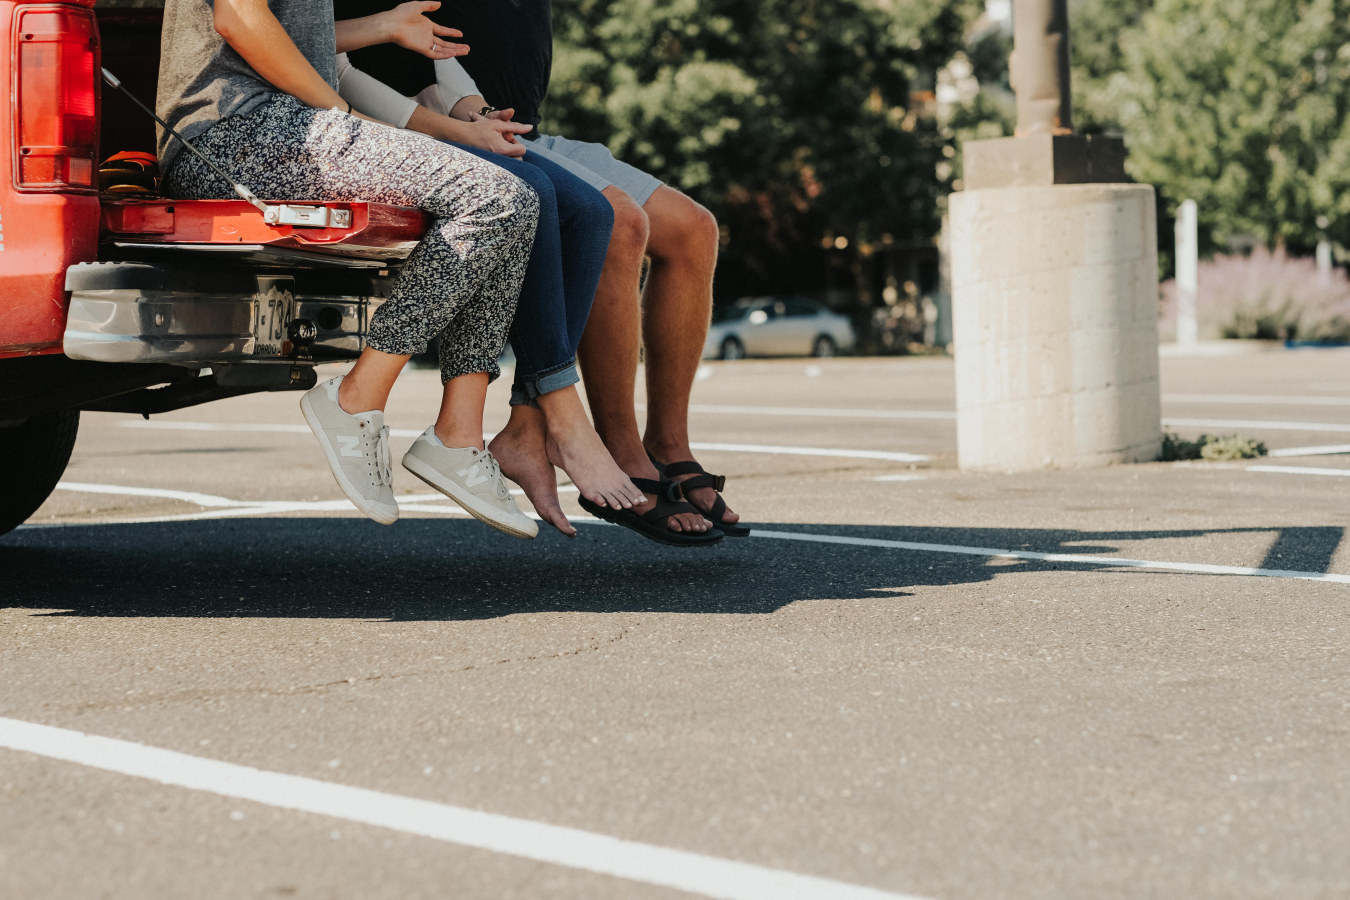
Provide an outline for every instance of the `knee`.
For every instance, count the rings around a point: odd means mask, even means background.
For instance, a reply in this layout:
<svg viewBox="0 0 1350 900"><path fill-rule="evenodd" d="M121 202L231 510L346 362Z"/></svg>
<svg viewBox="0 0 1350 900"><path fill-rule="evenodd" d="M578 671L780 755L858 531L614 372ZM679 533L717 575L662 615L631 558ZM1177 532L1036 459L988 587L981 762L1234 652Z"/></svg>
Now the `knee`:
<svg viewBox="0 0 1350 900"><path fill-rule="evenodd" d="M522 179L508 174L508 180L504 179L498 197L505 207L505 211L522 230L527 230L532 234L537 224L540 213L540 196L534 187Z"/></svg>
<svg viewBox="0 0 1350 900"><path fill-rule="evenodd" d="M616 222L616 217L614 209L605 197L597 192L593 192L588 198L581 211L581 216L588 227L601 232L612 232Z"/></svg>
<svg viewBox="0 0 1350 900"><path fill-rule="evenodd" d="M645 253L649 235L649 221L645 211L630 201L617 203L612 205L613 222L610 245L611 254L639 257Z"/></svg>
<svg viewBox="0 0 1350 900"><path fill-rule="evenodd" d="M668 240L660 241L672 253L683 252L692 257L716 256L720 238L718 222L710 211L695 201L687 199L667 222Z"/></svg>

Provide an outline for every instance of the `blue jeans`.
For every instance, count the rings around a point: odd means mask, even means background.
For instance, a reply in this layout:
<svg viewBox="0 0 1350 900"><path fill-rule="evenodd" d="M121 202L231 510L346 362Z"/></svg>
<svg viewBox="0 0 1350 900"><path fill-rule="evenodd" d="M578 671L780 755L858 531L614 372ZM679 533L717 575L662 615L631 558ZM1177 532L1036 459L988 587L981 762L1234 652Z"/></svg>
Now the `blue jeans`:
<svg viewBox="0 0 1350 900"><path fill-rule="evenodd" d="M465 145L453 145L494 163L528 183L538 193L540 209L536 235L509 336L516 361L511 404L532 404L539 395L577 384L576 352L587 320L609 244L614 216L608 200L598 191L558 165L529 151L520 160Z"/></svg>

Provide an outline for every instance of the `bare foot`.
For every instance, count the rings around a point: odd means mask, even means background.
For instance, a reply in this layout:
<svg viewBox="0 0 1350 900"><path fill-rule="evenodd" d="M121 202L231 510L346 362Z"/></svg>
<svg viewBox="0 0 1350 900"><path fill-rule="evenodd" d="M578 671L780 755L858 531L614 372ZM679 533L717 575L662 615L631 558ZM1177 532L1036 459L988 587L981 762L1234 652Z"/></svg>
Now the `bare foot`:
<svg viewBox="0 0 1350 900"><path fill-rule="evenodd" d="M498 462L502 472L507 478L521 486L538 515L566 536L575 538L577 531L568 520L560 506L554 470L547 457L545 423L541 411L527 406L513 406L507 426L493 438L488 448Z"/></svg>
<svg viewBox="0 0 1350 900"><path fill-rule="evenodd" d="M696 513L680 513L670 516L666 522L667 530L678 533L705 533L713 524L702 515ZM643 453L640 461L635 461L629 470L634 474L630 477L660 480L660 474ZM642 503L634 506L632 510L640 514L650 511L661 498L654 494L644 494Z"/></svg>
<svg viewBox="0 0 1350 900"><path fill-rule="evenodd" d="M631 508L645 501L643 495L613 460L589 421L574 385L539 396L539 401L546 425L548 459L566 473L584 497L598 505L616 509Z"/></svg>

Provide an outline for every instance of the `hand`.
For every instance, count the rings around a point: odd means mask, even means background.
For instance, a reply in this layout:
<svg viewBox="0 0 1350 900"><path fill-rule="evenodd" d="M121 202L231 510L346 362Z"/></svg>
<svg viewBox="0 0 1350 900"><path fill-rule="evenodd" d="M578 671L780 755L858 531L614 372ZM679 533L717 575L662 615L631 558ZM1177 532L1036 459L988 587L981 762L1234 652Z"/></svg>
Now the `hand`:
<svg viewBox="0 0 1350 900"><path fill-rule="evenodd" d="M497 154L518 158L524 155L527 149L524 144L516 140L516 135L527 134L534 126L508 121L513 110L503 110L491 114L486 118L472 112L467 129L471 137L463 142ZM501 113L508 113L504 118Z"/></svg>
<svg viewBox="0 0 1350 900"><path fill-rule="evenodd" d="M382 15L386 18L389 41L432 59L446 59L466 55L469 51L468 45L456 43L448 39L462 37L462 32L436 23L424 14L439 9L441 4L436 0L411 0L400 4Z"/></svg>

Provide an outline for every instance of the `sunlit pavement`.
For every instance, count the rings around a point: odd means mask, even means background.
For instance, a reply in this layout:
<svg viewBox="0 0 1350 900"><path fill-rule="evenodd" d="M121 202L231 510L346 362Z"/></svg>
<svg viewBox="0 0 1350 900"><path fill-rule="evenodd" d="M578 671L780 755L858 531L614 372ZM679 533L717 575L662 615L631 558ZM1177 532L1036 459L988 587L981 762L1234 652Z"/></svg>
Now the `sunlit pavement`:
<svg viewBox="0 0 1350 900"><path fill-rule="evenodd" d="M1225 346L1163 357L1165 426L1183 436L1239 433L1267 443L1268 459L977 476L956 471L952 361L939 358L709 362L695 386L693 425L701 462L728 477L726 496L757 534L698 552L663 548L585 517L563 487L582 534L521 542L488 530L395 466L404 519L387 529L359 518L337 492L290 394L241 398L150 419L88 414L64 486L26 527L0 541L5 605L0 622L0 895L19 897L966 897L1343 896L1350 892L1349 817L1350 601L1350 351ZM396 459L428 422L439 392L434 372L406 376L389 407ZM505 390L495 384L488 428L505 422Z"/></svg>

